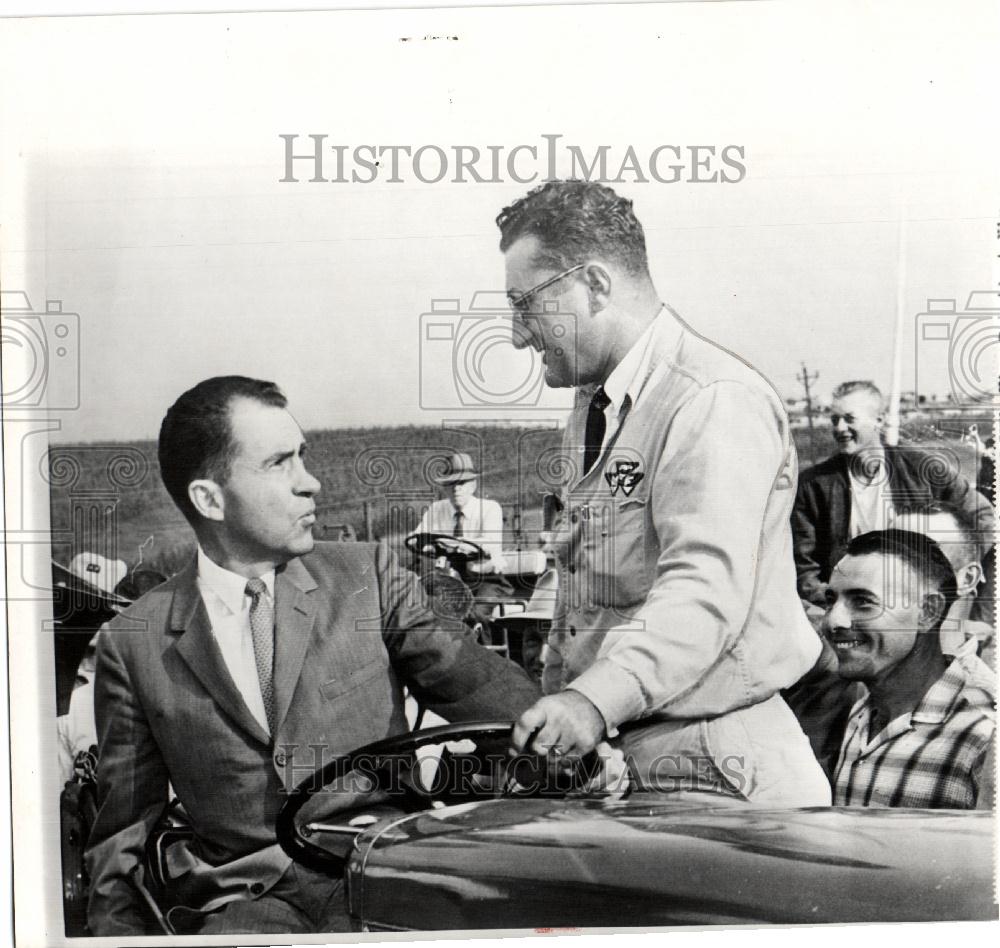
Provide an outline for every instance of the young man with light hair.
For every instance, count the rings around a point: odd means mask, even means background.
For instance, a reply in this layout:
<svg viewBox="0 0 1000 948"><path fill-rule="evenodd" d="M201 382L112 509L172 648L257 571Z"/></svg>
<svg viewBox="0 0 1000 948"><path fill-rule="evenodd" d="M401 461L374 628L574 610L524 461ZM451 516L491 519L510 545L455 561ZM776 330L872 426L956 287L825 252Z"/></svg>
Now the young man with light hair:
<svg viewBox="0 0 1000 948"><path fill-rule="evenodd" d="M962 511L984 531L993 530L993 508L959 471L957 459L949 449L939 447L889 446L883 445L884 401L878 388L871 381L848 381L834 389L830 419L837 453L801 474L792 515L795 557L799 594L804 602L824 606L826 586L833 566L840 559L850 539L863 533L892 527L897 511L940 501Z"/></svg>

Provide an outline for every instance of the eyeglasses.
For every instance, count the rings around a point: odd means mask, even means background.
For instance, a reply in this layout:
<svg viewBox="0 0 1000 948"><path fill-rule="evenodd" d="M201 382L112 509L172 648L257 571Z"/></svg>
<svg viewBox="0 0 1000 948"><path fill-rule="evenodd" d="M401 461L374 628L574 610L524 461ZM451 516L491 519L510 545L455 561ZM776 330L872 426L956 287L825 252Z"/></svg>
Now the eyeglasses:
<svg viewBox="0 0 1000 948"><path fill-rule="evenodd" d="M586 264L582 263L569 268L558 274L546 280L524 293L512 298L508 293L509 305L521 316L527 315L530 311L531 301L536 294L584 267Z"/></svg>

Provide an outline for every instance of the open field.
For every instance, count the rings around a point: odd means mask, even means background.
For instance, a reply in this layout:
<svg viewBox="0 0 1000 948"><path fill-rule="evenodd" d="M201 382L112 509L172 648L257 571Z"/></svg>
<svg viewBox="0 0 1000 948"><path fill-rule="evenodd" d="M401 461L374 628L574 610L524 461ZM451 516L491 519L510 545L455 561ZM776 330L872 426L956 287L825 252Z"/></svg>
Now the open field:
<svg viewBox="0 0 1000 948"><path fill-rule="evenodd" d="M310 431L309 468L323 483L319 503L319 523L329 537L338 537L341 525L349 525L357 536L390 537L397 537L416 527L422 508L437 496L430 479L450 451L466 450L483 465L480 494L498 500L504 506L508 545L516 544L519 529L530 546L541 522L540 507L543 494L556 488L560 475L558 456L560 432L551 428L502 426L454 429L403 427ZM97 444L54 445L50 452L51 505L54 558L64 563L85 549L125 560L131 567L141 560L171 573L188 557L194 536L161 485L153 441ZM975 479L975 461L971 447L959 440L964 425L973 419L949 419L947 423L912 417L904 427L902 441L939 446L957 459L967 477ZM807 427L793 430L802 469L828 455L832 447L827 422L818 419L811 438Z"/></svg>

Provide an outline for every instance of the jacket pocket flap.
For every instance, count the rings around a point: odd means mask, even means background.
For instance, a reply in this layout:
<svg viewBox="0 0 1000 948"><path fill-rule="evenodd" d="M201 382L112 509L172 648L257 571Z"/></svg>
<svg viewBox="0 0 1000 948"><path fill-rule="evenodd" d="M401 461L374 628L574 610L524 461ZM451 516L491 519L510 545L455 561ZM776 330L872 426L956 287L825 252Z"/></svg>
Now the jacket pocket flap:
<svg viewBox="0 0 1000 948"><path fill-rule="evenodd" d="M337 698L346 693L369 681L380 674L384 674L387 667L387 662L381 659L375 659L364 664L345 674L341 675L326 682L320 686L321 693L328 698Z"/></svg>

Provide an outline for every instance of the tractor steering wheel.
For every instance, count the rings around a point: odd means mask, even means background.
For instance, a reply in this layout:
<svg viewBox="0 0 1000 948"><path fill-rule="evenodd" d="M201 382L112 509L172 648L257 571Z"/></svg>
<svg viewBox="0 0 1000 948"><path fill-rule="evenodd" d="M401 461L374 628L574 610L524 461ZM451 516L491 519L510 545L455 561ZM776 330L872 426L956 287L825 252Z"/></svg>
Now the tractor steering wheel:
<svg viewBox="0 0 1000 948"><path fill-rule="evenodd" d="M399 763L412 760L417 749L446 742L487 740L495 747L498 741L506 748L513 726L510 722L483 722L440 726L378 741L331 760L298 785L288 795L277 816L276 832L279 845L293 860L313 870L338 876L344 870L354 839L380 818L366 814L336 814L334 823L315 821L299 824L295 818L310 799L332 783L343 780L353 773L364 775L372 789L384 789L404 811L413 812L442 805L501 797L563 797L569 792L581 790L598 771L600 761L595 751L575 761L565 761L568 770L554 772L543 758L530 755L508 758L505 752L492 756L492 760L504 759L501 783L485 788L470 781L450 779L468 775L468 768L458 767L446 780L435 778L430 788L418 788L400 779ZM322 834L348 840L346 851L335 853L313 842L311 838Z"/></svg>
<svg viewBox="0 0 1000 948"><path fill-rule="evenodd" d="M489 554L481 545L469 539L455 537L449 534L429 533L420 533L406 537L405 544L410 551L422 556L434 559L445 556L449 561L458 560L465 562L480 561L489 559Z"/></svg>

